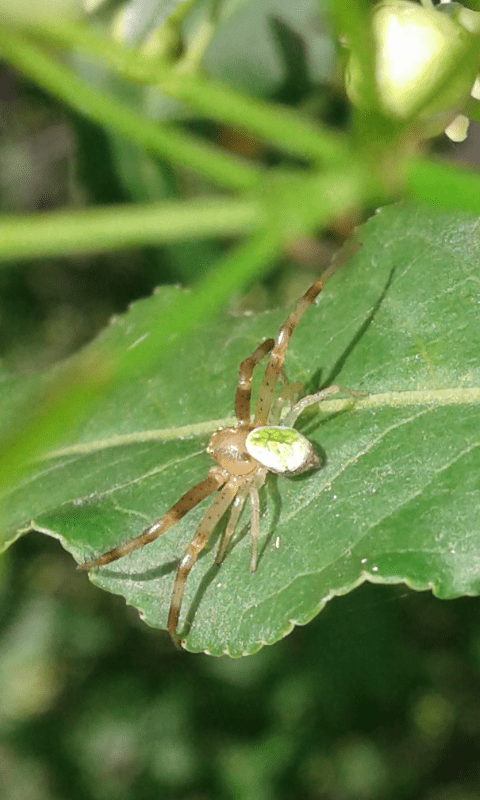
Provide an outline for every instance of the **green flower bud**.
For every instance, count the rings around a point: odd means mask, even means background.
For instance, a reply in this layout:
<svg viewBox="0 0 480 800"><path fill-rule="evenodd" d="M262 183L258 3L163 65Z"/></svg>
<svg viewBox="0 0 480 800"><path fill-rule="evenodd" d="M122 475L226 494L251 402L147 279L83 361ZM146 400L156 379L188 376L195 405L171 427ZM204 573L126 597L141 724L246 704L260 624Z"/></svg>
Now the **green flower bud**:
<svg viewBox="0 0 480 800"><path fill-rule="evenodd" d="M453 122L468 100L478 69L478 49L472 50L472 44L477 38L479 15L456 4L427 8L405 0L383 0L372 9L372 30L376 46L376 82L379 102L383 113L398 120L414 119L420 123L424 137L437 135ZM352 52L349 57L345 73L346 91L353 104L364 109L372 106L372 99L363 95L362 64L356 53Z"/></svg>

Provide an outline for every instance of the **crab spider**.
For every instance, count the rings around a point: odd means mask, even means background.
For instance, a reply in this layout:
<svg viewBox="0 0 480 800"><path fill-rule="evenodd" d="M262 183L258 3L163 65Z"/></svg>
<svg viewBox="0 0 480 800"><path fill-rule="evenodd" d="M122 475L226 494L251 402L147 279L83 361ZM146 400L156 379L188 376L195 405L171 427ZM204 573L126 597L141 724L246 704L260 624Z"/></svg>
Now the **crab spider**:
<svg viewBox="0 0 480 800"><path fill-rule="evenodd" d="M214 499L206 511L189 544L179 561L174 582L167 627L176 646L181 647L177 629L182 599L188 575L216 525L231 506L230 516L220 543L216 558L217 564L222 561L247 499L250 503L252 551L250 569L256 571L260 514L259 491L269 473L291 476L320 467L320 460L309 440L292 426L303 409L339 391L339 387L332 385L300 400L281 421L280 409L282 394L275 400L275 390L279 377L284 376L283 369L284 358L292 333L305 311L321 291L333 268L314 283L300 299L279 329L276 338L265 339L240 365L235 401L236 424L232 427L220 428L213 433L206 451L216 463L209 470L207 477L193 486L158 520L133 539L78 567L84 570L105 565L153 541L181 519L188 512L210 494L215 493ZM268 355L268 361L259 390L253 422L251 416L252 370Z"/></svg>

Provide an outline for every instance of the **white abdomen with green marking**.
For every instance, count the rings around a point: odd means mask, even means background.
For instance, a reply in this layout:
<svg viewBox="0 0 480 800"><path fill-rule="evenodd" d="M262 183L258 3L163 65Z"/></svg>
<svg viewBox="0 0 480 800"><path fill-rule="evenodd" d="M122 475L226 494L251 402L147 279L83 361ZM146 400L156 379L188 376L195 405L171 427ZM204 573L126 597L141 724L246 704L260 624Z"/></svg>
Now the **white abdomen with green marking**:
<svg viewBox="0 0 480 800"><path fill-rule="evenodd" d="M320 460L311 443L306 437L293 428L278 426L261 426L251 431L247 436L245 445L249 454L264 466L274 473L288 475L294 475L320 466Z"/></svg>

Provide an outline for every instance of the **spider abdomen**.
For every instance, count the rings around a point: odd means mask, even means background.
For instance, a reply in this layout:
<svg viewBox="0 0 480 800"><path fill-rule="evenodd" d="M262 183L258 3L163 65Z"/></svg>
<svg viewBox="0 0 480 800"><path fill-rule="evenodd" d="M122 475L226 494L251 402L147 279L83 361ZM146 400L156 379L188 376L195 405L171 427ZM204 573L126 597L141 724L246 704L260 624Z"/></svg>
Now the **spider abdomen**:
<svg viewBox="0 0 480 800"><path fill-rule="evenodd" d="M292 476L320 466L320 460L311 442L294 428L279 426L261 426L252 430L246 438L245 446L250 455L270 471L279 474Z"/></svg>

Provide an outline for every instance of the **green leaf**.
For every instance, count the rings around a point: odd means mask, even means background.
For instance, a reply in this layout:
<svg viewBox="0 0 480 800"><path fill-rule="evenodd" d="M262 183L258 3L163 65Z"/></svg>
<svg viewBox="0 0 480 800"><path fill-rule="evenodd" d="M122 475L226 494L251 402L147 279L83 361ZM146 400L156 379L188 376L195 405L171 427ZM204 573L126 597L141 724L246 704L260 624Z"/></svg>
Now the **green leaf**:
<svg viewBox="0 0 480 800"><path fill-rule="evenodd" d="M334 40L327 26L322 24L326 4L317 0L302 0L293 4L288 0L252 0L232 12L232 3L228 4L222 22L217 28L205 54L204 65L207 72L219 79L250 94L271 95L278 91L285 79L285 69L292 68L291 61L287 64L272 27L272 20L280 20L291 31L297 34L308 54L308 65L314 81L323 82L330 80L334 73Z"/></svg>
<svg viewBox="0 0 480 800"><path fill-rule="evenodd" d="M466 215L437 213L422 207L398 206L384 209L358 231L363 247L327 284L318 304L308 309L293 336L285 364L290 380L301 380L310 393L326 382L370 392L370 396L356 401L336 399L303 414L298 427L316 443L324 459L323 469L291 479L271 476L262 494L260 555L257 573L249 572L250 549L248 517L244 515L223 565L213 563L221 524L189 575L181 616L180 633L187 633L187 649L235 656L250 653L288 633L295 624L305 624L335 595L346 593L365 580L383 583L405 582L419 590L430 588L442 598L480 592L480 511L478 410L480 389L478 306L480 299L478 220ZM238 364L263 337L273 335L287 312L279 311L238 318L226 314L202 326L188 342L179 343L157 369L142 370L95 409L77 440L35 465L19 487L1 503L9 511L6 540L33 526L59 538L80 562L134 536L168 509L188 487L204 477L211 462L204 450L211 431L231 416ZM94 583L125 597L151 625L165 628L177 560L186 547L207 504L207 500L157 541L91 574ZM90 348L93 352L105 342L120 355L149 333L152 322L179 292L166 288L115 320Z"/></svg>

